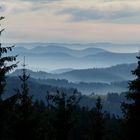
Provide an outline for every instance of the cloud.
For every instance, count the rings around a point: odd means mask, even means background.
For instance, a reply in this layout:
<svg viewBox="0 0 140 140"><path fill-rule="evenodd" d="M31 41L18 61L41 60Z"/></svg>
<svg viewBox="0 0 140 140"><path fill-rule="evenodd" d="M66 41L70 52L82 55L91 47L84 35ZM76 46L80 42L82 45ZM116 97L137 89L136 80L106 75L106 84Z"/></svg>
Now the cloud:
<svg viewBox="0 0 140 140"><path fill-rule="evenodd" d="M130 17L135 16L140 16L139 13L140 13L140 9L139 11L131 11L127 10L123 9L125 10L115 11L100 11L96 9L82 9L72 8L68 8L70 9L65 9L59 12L59 14L67 14L71 15L71 19L76 21L89 20L113 20L122 18L126 18Z"/></svg>
<svg viewBox="0 0 140 140"><path fill-rule="evenodd" d="M81 21L92 20L97 21L95 20L108 21L119 20L119 19L123 21L126 17L127 18L137 17L137 21L139 21L140 22L138 19L140 18L140 1L135 0L137 1L131 2L126 0L124 1L113 1L109 0L111 1L93 2L95 3L91 2L90 4L85 3L82 3L83 7L81 6L77 7L79 6L68 7L63 9L56 13L59 14L66 15L70 15L71 17L70 19L73 21Z"/></svg>
<svg viewBox="0 0 140 140"><path fill-rule="evenodd" d="M6 9L5 5L0 5L0 12L4 12Z"/></svg>
<svg viewBox="0 0 140 140"><path fill-rule="evenodd" d="M38 3L42 2L45 3L51 2L62 1L60 0L18 0L21 1L25 1L29 2Z"/></svg>
<svg viewBox="0 0 140 140"><path fill-rule="evenodd" d="M57 42L61 42L65 41L70 42L83 42L106 41L104 42L112 41L116 42L123 41L121 42L128 41L139 41L140 31L140 0L95 0L52 0L35 0L0 0L0 6L2 6L2 9L0 9L1 15L3 15L7 18L5 19L2 24L5 27L7 27L5 40L13 42L22 41L22 42L26 41L30 41ZM133 24L129 24L132 22ZM139 24L135 24L136 22Z"/></svg>
<svg viewBox="0 0 140 140"><path fill-rule="evenodd" d="M28 0L23 0L25 1L19 0L12 0L8 1L6 0L0 3L1 8L0 11L4 13L1 14L11 15L14 14L27 13L36 11L46 9L47 7L47 3L41 3L44 1L42 0L41 0L42 2L38 3L40 2L36 1L39 2L35 4L35 3Z"/></svg>
<svg viewBox="0 0 140 140"><path fill-rule="evenodd" d="M3 12L11 14L17 14L22 13L43 11L44 13L46 12L52 14L53 12L54 16L64 16L66 15L69 16L69 20L74 21L106 21L113 22L120 21L125 22L123 21L131 22L131 17L135 17L136 22L140 23L140 0L133 0L133 2L129 0L80 0L74 0L76 1L68 0L6 0L2 2L1 3L1 8L2 6L1 12Z"/></svg>
<svg viewBox="0 0 140 140"><path fill-rule="evenodd" d="M79 21L93 19L95 20L104 18L104 16L101 12L91 9L93 10L86 9L88 10L83 9L71 8L67 8L69 9L65 9L59 12L59 14L67 14L71 15L71 19L75 21Z"/></svg>

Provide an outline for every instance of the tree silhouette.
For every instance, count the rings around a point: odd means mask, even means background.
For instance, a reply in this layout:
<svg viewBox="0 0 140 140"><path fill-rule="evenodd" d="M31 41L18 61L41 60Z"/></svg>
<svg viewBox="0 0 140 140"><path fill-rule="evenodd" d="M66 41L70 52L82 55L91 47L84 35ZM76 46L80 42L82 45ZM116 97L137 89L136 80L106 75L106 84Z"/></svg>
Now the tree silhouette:
<svg viewBox="0 0 140 140"><path fill-rule="evenodd" d="M26 72L25 56L24 58L24 63L22 65L23 67L22 74L23 75L19 76L19 78L21 81L21 89L19 90L18 91L20 98L20 108L23 114L25 115L27 113L28 115L28 111L29 111L32 104L32 98L29 94L28 79L29 81L30 75L29 76Z"/></svg>
<svg viewBox="0 0 140 140"><path fill-rule="evenodd" d="M94 110L93 108L93 120L94 118L93 122L92 126L93 124L92 128L93 132L93 136L92 139L95 140L93 139L98 140L102 140L103 139L104 131L104 115L102 111L102 106L101 99L102 98L98 97L96 102L96 106Z"/></svg>
<svg viewBox="0 0 140 140"><path fill-rule="evenodd" d="M140 139L139 131L140 121L140 53L138 57L137 55L138 63L138 65L136 69L133 71L132 72L133 75L136 76L136 79L130 82L129 85L129 91L126 96L126 97L128 100L128 102L127 103L123 103L122 105L124 113L125 120L124 124L125 122L125 139L128 140Z"/></svg>
<svg viewBox="0 0 140 140"><path fill-rule="evenodd" d="M9 65L7 65L8 63L6 62L11 62L16 61L16 57L18 56L8 56L5 54L9 51L12 51L12 49L14 46L7 47L3 47L1 41L0 44L0 102L2 99L2 94L4 93L4 89L6 84L6 74L10 71L16 67L17 67L17 63ZM1 29L0 32L0 37L1 35L4 30L5 29ZM0 21L4 19L4 17L0 17Z"/></svg>
<svg viewBox="0 0 140 140"><path fill-rule="evenodd" d="M49 99L50 99L52 103L52 110L54 110L54 117L52 123L53 128L55 133L55 139L58 140L67 140L69 137L70 132L73 127L74 127L76 120L75 112L77 107L80 100L80 95L77 90L74 90L73 93L66 93L62 91L58 91L57 89L57 93L54 95L48 95L51 96L46 98Z"/></svg>
<svg viewBox="0 0 140 140"><path fill-rule="evenodd" d="M12 51L12 50L14 46L6 47L2 46L1 40L0 42L0 139L8 139L8 137L10 137L11 132L10 128L11 126L11 122L10 122L12 114L13 107L16 101L17 97L18 96L13 96L9 98L4 99L3 96L6 84L6 74L10 71L16 67L17 67L17 63L11 64L13 61L16 61L16 57L18 56L9 56L7 55L8 51ZM2 34L2 33L4 30L5 29L1 29L0 32L0 38ZM4 17L0 17L0 21L4 19Z"/></svg>
<svg viewBox="0 0 140 140"><path fill-rule="evenodd" d="M27 74L26 70L25 57L24 58L24 62L22 66L23 66L22 73L22 74L19 78L21 82L21 87L18 91L17 89L17 94L19 98L17 104L17 109L16 107L17 114L18 118L17 116L16 124L14 130L15 128L15 138L13 138L18 140L20 139L22 140L33 139L34 127L35 123L34 120L33 111L33 107L32 96L29 95L29 92L28 81L30 77L31 76Z"/></svg>

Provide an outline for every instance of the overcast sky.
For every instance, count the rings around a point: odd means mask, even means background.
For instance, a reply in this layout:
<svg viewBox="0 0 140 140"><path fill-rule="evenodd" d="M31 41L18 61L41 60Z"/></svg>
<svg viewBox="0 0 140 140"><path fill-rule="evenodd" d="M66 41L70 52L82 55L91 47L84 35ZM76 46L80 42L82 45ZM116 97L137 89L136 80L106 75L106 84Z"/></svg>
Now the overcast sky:
<svg viewBox="0 0 140 140"><path fill-rule="evenodd" d="M0 10L1 15L7 18L1 23L2 27L6 27L6 31L4 33L2 38L4 42L79 42L83 43L90 42L104 42L127 43L140 43L140 0L0 0L1 9Z"/></svg>

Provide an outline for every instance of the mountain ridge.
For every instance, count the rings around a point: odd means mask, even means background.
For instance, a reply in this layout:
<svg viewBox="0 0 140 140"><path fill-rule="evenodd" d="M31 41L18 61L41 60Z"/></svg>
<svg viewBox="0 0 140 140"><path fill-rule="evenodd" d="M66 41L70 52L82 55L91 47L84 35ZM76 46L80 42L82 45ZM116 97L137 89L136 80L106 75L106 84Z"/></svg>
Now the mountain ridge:
<svg viewBox="0 0 140 140"><path fill-rule="evenodd" d="M134 78L131 73L132 70L136 68L136 64L134 63L130 64L122 64L106 68L97 68L83 69L79 69L66 72L61 73L59 74L55 74L42 71L32 72L34 71L26 71L31 74L32 77L38 79L38 78L45 79L67 79L68 81L75 82L97 82L106 83L124 81L130 80ZM17 76L16 75L21 73L21 70L18 70L18 69L9 75L13 76Z"/></svg>

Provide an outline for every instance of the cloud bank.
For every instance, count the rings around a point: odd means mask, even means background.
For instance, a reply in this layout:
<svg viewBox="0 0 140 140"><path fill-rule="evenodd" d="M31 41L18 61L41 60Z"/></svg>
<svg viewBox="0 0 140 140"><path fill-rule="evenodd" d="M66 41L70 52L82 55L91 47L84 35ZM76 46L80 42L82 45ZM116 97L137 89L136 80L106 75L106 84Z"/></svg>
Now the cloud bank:
<svg viewBox="0 0 140 140"><path fill-rule="evenodd" d="M118 41L125 42L129 41L134 42L139 41L140 31L140 0L80 0L0 0L0 5L2 8L0 9L1 15L6 16L6 19L4 24L8 29L8 33L4 36L5 40L19 42L29 41L57 42L101 42L120 42Z"/></svg>
<svg viewBox="0 0 140 140"><path fill-rule="evenodd" d="M16 14L20 12L24 12L31 11L29 12L41 11L53 13L55 17L55 15L65 15L69 16L69 20L74 21L83 21L90 20L97 21L95 20L107 21L105 22L110 21L112 20L117 22L117 20L124 22L126 21L123 19L127 19L127 24L130 20L131 23L131 18L134 17L136 22L140 23L140 0L135 0L131 1L127 0L97 0L77 0L73 1L67 0L13 0L6 0L0 3L2 8L1 11L3 12Z"/></svg>

